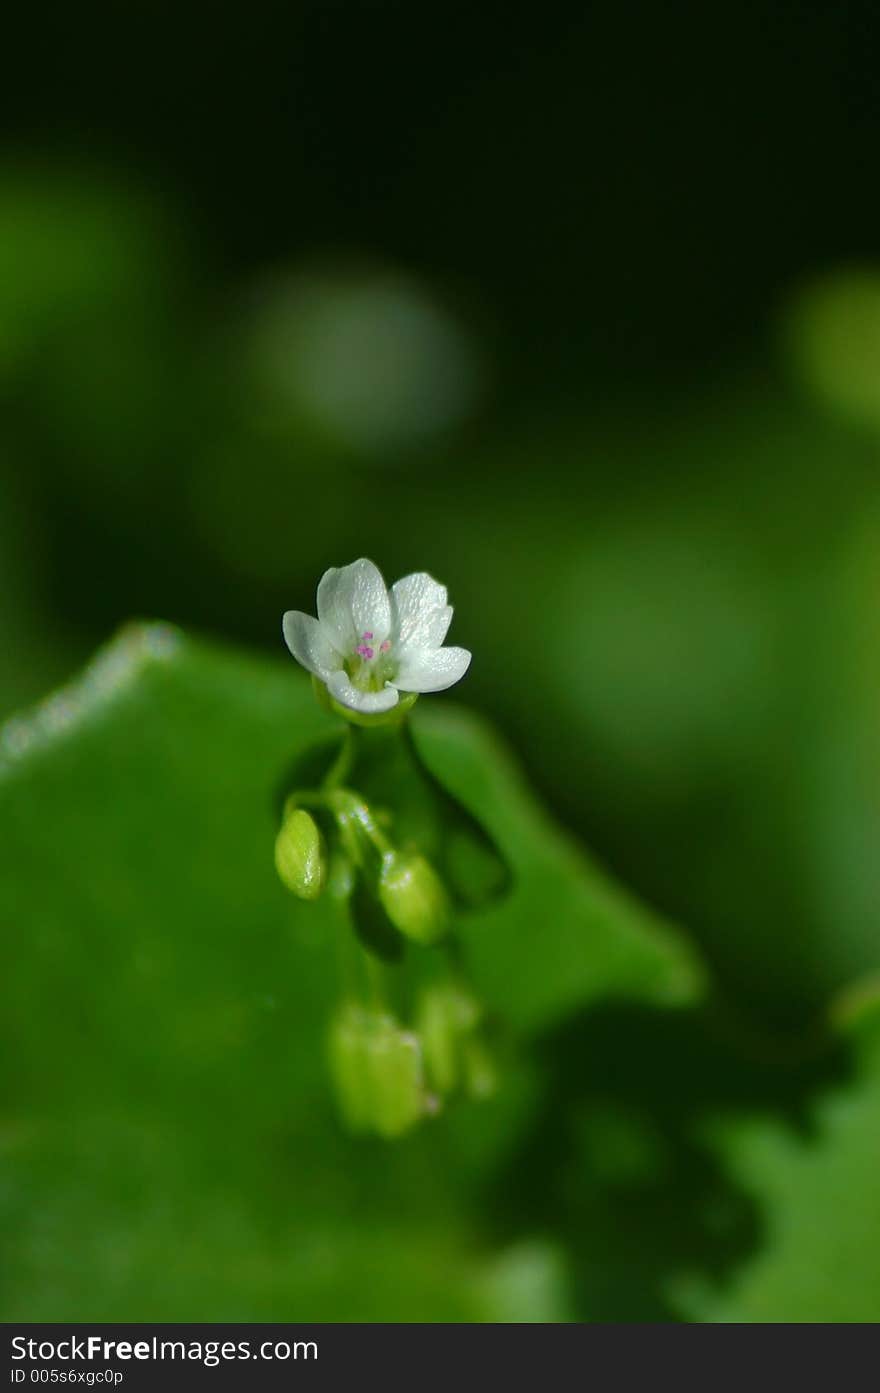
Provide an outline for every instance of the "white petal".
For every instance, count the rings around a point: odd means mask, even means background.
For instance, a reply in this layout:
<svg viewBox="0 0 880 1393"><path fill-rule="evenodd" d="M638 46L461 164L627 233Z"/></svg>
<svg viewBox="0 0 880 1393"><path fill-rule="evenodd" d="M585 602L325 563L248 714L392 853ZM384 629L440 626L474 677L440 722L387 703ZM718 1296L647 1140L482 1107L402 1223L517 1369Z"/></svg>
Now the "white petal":
<svg viewBox="0 0 880 1393"><path fill-rule="evenodd" d="M390 590L396 643L404 647L411 644L424 648L438 648L447 634L453 611L447 602L447 590L426 573L414 573L397 581Z"/></svg>
<svg viewBox="0 0 880 1393"><path fill-rule="evenodd" d="M331 674L342 666L342 659L319 622L313 616L297 611L287 611L283 617L283 634L288 647L295 658L305 668L325 681Z"/></svg>
<svg viewBox="0 0 880 1393"><path fill-rule="evenodd" d="M327 569L319 584L317 594L318 619L327 629L336 647L346 656L350 656L367 633L372 637L367 640L375 646L388 638L391 626L391 610L388 592L381 574L373 562L363 558L345 567Z"/></svg>
<svg viewBox="0 0 880 1393"><path fill-rule="evenodd" d="M335 700L350 709L364 713L384 712L397 705L399 698L398 690L388 685L383 690L374 692L363 692L353 686L347 674L343 671L337 671L330 676L327 682L328 690Z"/></svg>
<svg viewBox="0 0 880 1393"><path fill-rule="evenodd" d="M443 647L438 649L408 650L402 656L395 683L401 690L413 692L434 692L447 689L463 677L471 661L471 652L460 647Z"/></svg>

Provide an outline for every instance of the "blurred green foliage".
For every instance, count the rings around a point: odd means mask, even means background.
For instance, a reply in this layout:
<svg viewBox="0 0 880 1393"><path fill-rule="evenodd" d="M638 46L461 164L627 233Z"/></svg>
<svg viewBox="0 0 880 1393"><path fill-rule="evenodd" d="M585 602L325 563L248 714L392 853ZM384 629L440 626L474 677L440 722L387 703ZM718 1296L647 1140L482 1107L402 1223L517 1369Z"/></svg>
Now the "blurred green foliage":
<svg viewBox="0 0 880 1393"><path fill-rule="evenodd" d="M767 1224L764 1244L721 1297L708 1291L693 1276L679 1284L679 1296L692 1318L717 1321L877 1322L880 1257L872 1237L878 1230L878 1195L875 1177L880 1134L880 1033L875 990L846 1029L852 1037L857 1073L853 1083L822 1096L814 1111L808 1136L792 1137L776 1121L745 1119L718 1132L716 1142L728 1157L732 1173L760 1199Z"/></svg>
<svg viewBox="0 0 880 1393"><path fill-rule="evenodd" d="M8 1069L0 1125L6 1317L609 1319L867 1319L880 1315L869 1220L876 1123L872 1026L828 1029L831 1004L880 968L880 347L877 255L862 151L877 147L864 101L862 141L825 111L836 16L807 20L727 14L730 88L688 56L710 17L694 5L687 42L657 61L668 19L595 6L535 35L532 19L467 12L467 45L444 10L433 67L411 63L414 18L349 7L346 39L306 4L292 85L275 26L246 101L229 101L228 67L191 63L180 31L165 89L211 91L212 140L133 85L106 108L138 147L140 112L165 166L89 139L19 145L0 166L0 714L0 847ZM273 664L284 609L309 609L321 571L366 553L392 578L427 568L451 587L455 638L476 655L461 695L489 724L442 700L420 702L419 727L439 774L517 856L517 900L472 920L467 960L507 1042L504 1090L494 1103L458 1108L394 1149L345 1138L332 1116L320 1045L335 998L323 907L294 907L273 878L271 792L286 757L327 727L301 682ZM121 622L154 613L244 649L132 637L110 653L110 696L78 713L65 689L23 721L12 714L58 687ZM64 66L100 99L86 16ZM44 80L39 111L50 116L69 88ZM784 197L766 112L787 153ZM633 899L598 870L581 843L633 891ZM772 33L792 56L783 88ZM836 234L844 205L855 233Z"/></svg>
<svg viewBox="0 0 880 1393"><path fill-rule="evenodd" d="M9 1319L220 1318L483 1319L510 1314L491 1278L509 1262L537 1286L535 1312L549 1311L543 1285L564 1291L565 1249L547 1235L527 1229L500 1245L482 1216L482 1197L512 1141L530 1123L539 1089L526 1059L516 1059L530 1036L591 1001L635 1000L675 1009L697 998L701 978L691 951L590 867L538 809L493 735L461 709L446 705L420 713L415 732L426 758L491 829L515 872L506 906L469 915L461 922L466 960L477 991L514 1038L496 1099L457 1109L391 1149L347 1138L334 1118L322 1043L341 990L334 951L340 908L328 899L305 905L286 894L274 871L275 793L287 763L328 730L306 677L280 661L272 664L184 640L170 628L129 629L70 687L26 721L6 726L0 786L0 916L12 928L3 946L4 1056L17 1061L4 1086L3 1157L4 1313ZM561 1297L551 1316L561 1320L569 1309Z"/></svg>
<svg viewBox="0 0 880 1393"><path fill-rule="evenodd" d="M307 679L289 666L194 642L163 625L127 628L78 681L4 728L0 785L5 1056L16 1061L3 1086L3 1311L7 1318L568 1320L572 1319L819 1319L826 1291L818 1260L837 1263L833 1312L841 1319L875 1317L874 1247L862 1221L877 1142L872 1031L863 1026L855 1050L830 1034L810 1050L773 1048L724 1023L691 950L592 867L541 812L492 732L453 703L424 704L414 716L422 756L490 829L515 872L509 900L461 919L468 973L507 1039L493 1099L456 1105L394 1145L348 1137L335 1119L321 1045L340 990L333 950L338 906L293 900L278 882L271 859L280 780L290 760L328 729ZM835 1100L816 1111L814 1093L832 1087Z"/></svg>

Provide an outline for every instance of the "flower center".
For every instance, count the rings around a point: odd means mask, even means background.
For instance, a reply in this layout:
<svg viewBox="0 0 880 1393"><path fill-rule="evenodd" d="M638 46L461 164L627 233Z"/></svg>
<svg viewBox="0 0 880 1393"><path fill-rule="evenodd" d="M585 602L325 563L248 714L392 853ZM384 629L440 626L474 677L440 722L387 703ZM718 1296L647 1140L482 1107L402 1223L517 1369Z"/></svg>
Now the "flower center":
<svg viewBox="0 0 880 1393"><path fill-rule="evenodd" d="M386 659L391 649L391 641L387 638L377 645L374 641L374 631L364 630L355 649L355 655L346 665L353 684L363 690L381 690L390 672L390 664Z"/></svg>

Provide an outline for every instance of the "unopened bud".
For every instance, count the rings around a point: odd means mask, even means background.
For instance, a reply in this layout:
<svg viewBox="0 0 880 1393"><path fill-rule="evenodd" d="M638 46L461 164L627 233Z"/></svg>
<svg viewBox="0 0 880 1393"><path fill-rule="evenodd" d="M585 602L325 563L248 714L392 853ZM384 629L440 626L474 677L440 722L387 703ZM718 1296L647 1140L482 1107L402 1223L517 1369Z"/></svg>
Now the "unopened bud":
<svg viewBox="0 0 880 1393"><path fill-rule="evenodd" d="M484 1100L494 1095L498 1086L498 1072L495 1058L485 1038L480 1034L475 1034L463 1042L462 1052L464 1080L464 1091L471 1099Z"/></svg>
<svg viewBox="0 0 880 1393"><path fill-rule="evenodd" d="M329 1042L329 1058L339 1104L346 1123L354 1131L374 1131L389 1139L402 1135L426 1114L428 1106L424 1085L421 1049L417 1037L399 1026L392 1016L348 1003L338 1014L331 1027Z"/></svg>
<svg viewBox="0 0 880 1393"><path fill-rule="evenodd" d="M421 855L393 851L384 856L378 883L379 897L390 920L402 935L422 944L433 944L445 935L450 925L450 906L444 886L429 862Z"/></svg>
<svg viewBox="0 0 880 1393"><path fill-rule="evenodd" d="M470 1093L469 1047L472 1042L482 1014L476 999L452 981L435 983L422 993L417 1016L417 1030L422 1041L426 1067L431 1084L440 1094L450 1094L463 1083Z"/></svg>
<svg viewBox="0 0 880 1393"><path fill-rule="evenodd" d="M278 873L285 886L301 899L316 900L323 889L326 876L326 861L321 833L315 821L305 809L295 809L286 816L275 843L275 862Z"/></svg>
<svg viewBox="0 0 880 1393"><path fill-rule="evenodd" d="M351 896L355 881L354 869L350 860L341 850L337 849L330 853L328 861L327 879L326 883L328 892L332 898L341 901L347 901Z"/></svg>

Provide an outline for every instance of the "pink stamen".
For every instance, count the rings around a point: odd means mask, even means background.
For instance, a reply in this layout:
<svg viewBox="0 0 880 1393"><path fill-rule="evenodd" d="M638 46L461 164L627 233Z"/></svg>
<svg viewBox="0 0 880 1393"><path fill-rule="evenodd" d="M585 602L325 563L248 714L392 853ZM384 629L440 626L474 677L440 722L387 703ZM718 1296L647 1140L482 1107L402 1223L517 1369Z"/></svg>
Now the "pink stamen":
<svg viewBox="0 0 880 1393"><path fill-rule="evenodd" d="M358 655L367 660L371 660L374 656L374 651L372 647L362 644L357 646L356 651Z"/></svg>
<svg viewBox="0 0 880 1393"><path fill-rule="evenodd" d="M380 652L384 653L388 651L391 647L391 643L388 638L381 643L380 648Z"/></svg>
<svg viewBox="0 0 880 1393"><path fill-rule="evenodd" d="M365 641L372 640L373 636L373 631L365 631L362 636L362 639Z"/></svg>

